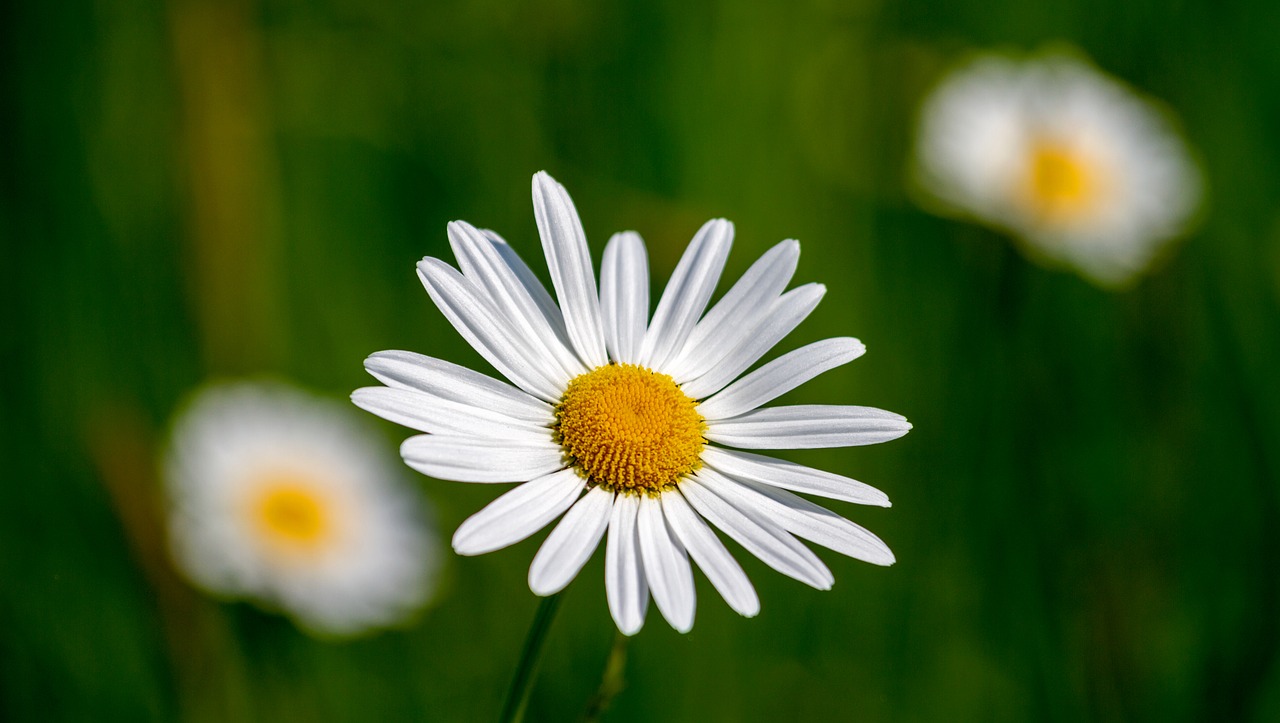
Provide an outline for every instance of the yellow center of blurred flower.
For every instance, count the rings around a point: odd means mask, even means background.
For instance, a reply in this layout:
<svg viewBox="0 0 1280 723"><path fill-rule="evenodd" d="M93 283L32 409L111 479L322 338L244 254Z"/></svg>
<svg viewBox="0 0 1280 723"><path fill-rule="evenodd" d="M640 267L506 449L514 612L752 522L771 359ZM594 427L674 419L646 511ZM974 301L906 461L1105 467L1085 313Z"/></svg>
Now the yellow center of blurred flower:
<svg viewBox="0 0 1280 723"><path fill-rule="evenodd" d="M315 550L326 538L331 526L328 502L311 486L304 481L285 476L271 478L264 484L252 504L251 513L257 526L267 539L281 548L298 551Z"/></svg>
<svg viewBox="0 0 1280 723"><path fill-rule="evenodd" d="M696 402L685 394L670 376L631 364L611 364L594 369L571 380L556 410L557 437L571 463L590 483L613 491L639 493L656 493L673 486L682 476L698 469L703 445L704 420L696 410Z"/></svg>
<svg viewBox="0 0 1280 723"><path fill-rule="evenodd" d="M1028 201L1034 211L1045 220L1051 222L1066 220L1075 217L1088 210L1098 194L1101 180L1094 165L1088 157L1077 150L1052 140L1043 140L1033 143L1029 157L1025 190Z"/></svg>

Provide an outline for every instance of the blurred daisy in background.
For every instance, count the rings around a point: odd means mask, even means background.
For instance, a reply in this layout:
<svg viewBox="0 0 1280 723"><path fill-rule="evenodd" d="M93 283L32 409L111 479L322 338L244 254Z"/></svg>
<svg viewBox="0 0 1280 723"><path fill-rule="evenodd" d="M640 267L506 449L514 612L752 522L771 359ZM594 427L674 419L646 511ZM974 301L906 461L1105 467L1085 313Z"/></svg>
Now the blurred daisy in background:
<svg viewBox="0 0 1280 723"><path fill-rule="evenodd" d="M784 291L796 268L800 244L786 240L770 250L704 315L730 249L734 227L725 220L711 220L695 235L649 318L649 273L645 245L634 232L615 234L604 251L599 290L581 221L565 189L543 172L532 180L535 215L559 304L501 238L458 221L447 232L461 271L436 258L423 258L417 273L436 305L468 342L509 380L510 384L441 360L401 351L377 352L366 361L367 370L387 386L357 389L352 400L375 414L429 434L409 438L400 450L408 465L434 478L475 483L521 482L458 527L453 547L461 555L485 554L527 538L564 514L532 560L528 584L539 595L555 594L576 576L606 533L605 588L610 611L621 632L632 635L642 627L651 595L667 621L681 633L692 628L695 608L691 557L734 610L749 617L760 609L754 587L711 528L712 524L776 570L821 590L834 583L829 569L798 537L875 564L891 565L895 557L880 539L857 525L796 495L793 490L863 504L889 506L885 494L846 477L735 449L782 449L839 447L884 442L902 436L912 427L902 416L873 408L830 405L762 406L819 374L861 356L865 348L854 338L834 338L806 345L742 375L808 316L826 291L819 283Z"/></svg>
<svg viewBox="0 0 1280 723"><path fill-rule="evenodd" d="M236 383L210 386L197 393L175 421L165 470L170 506L169 529L172 552L178 566L196 585L221 596L251 599L289 614L304 628L321 634L347 635L400 622L424 604L432 592L439 554L431 529L425 524L423 502L394 466L385 464L384 442L344 405L278 384Z"/></svg>
<svg viewBox="0 0 1280 723"><path fill-rule="evenodd" d="M1071 54L1053 53L1022 60L987 53L969 60L948 74L925 101L921 110L912 174L926 205L943 205L943 211L965 215L1015 234L1035 258L1070 266L1100 286L1121 286L1132 281L1167 243L1185 230L1201 198L1201 179L1185 145L1161 107Z"/></svg>

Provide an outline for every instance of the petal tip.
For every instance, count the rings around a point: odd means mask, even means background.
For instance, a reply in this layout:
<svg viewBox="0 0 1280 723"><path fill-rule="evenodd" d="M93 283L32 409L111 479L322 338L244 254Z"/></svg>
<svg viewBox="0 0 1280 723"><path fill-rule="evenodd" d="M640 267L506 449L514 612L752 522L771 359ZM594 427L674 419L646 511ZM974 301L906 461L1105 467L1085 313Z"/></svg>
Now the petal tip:
<svg viewBox="0 0 1280 723"><path fill-rule="evenodd" d="M618 628L621 633L626 636L631 637L637 634L643 627L643 620L632 625L623 625L622 623L618 623Z"/></svg>
<svg viewBox="0 0 1280 723"><path fill-rule="evenodd" d="M543 193L549 194L559 191L560 185L549 173L544 170L540 170L533 175L532 182L532 187L535 194Z"/></svg>
<svg viewBox="0 0 1280 723"><path fill-rule="evenodd" d="M472 544L470 544L466 539L460 541L456 535L452 541L452 548L457 555L464 556L476 556L484 553L485 550L478 549Z"/></svg>
<svg viewBox="0 0 1280 723"><path fill-rule="evenodd" d="M540 584L536 584L531 571L529 582L530 590L536 595L540 597L547 597L556 594L565 588L568 584L556 586Z"/></svg>
<svg viewBox="0 0 1280 723"><path fill-rule="evenodd" d="M372 394L376 394L375 390L383 387L361 387L351 392L349 397L353 404L362 409L367 409L368 397Z"/></svg>

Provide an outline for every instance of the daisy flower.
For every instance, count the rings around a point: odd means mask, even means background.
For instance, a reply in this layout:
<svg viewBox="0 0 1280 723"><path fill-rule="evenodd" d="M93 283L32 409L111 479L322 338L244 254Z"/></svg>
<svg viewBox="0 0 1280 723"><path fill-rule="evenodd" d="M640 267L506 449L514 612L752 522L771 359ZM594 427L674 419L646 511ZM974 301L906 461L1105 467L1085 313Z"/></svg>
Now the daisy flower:
<svg viewBox="0 0 1280 723"><path fill-rule="evenodd" d="M222 596L251 599L284 610L304 628L323 634L346 635L398 622L424 604L432 591L439 550L422 516L422 502L401 477L399 468L385 465L381 440L343 405L277 384L236 383L211 386L197 394L175 421L165 466L171 550L178 567L195 585Z"/></svg>
<svg viewBox="0 0 1280 723"><path fill-rule="evenodd" d="M1032 256L1073 267L1084 276L1103 286L1123 285L1139 275L1167 242L1183 232L1199 203L1202 182L1186 147L1159 106L1071 55L1053 54L1022 61L996 55L979 55L948 74L922 105L913 170L920 191L949 210L1011 232L1023 241Z"/></svg>
<svg viewBox="0 0 1280 723"><path fill-rule="evenodd" d="M733 609L749 617L760 609L754 589L711 525L777 570L821 590L833 585L831 571L798 537L875 564L889 565L895 558L882 541L861 527L795 494L801 492L870 505L889 506L886 495L853 479L741 450L839 447L877 443L903 436L911 427L901 415L867 407L822 405L760 407L820 373L858 358L865 349L855 338L828 339L792 351L744 374L813 310L826 290L816 283L784 291L797 266L799 243L785 240L766 253L704 314L729 252L734 226L712 219L696 234L649 317L649 275L645 244L633 231L613 235L604 252L599 290L582 225L567 192L545 172L532 179L535 215L559 306L507 243L462 221L449 224L448 235L461 271L431 256L418 263L418 275L436 305L465 339L511 383L433 358L402 351L377 352L366 360L366 369L387 386L357 389L352 400L367 411L428 434L408 438L400 450L407 464L432 478L475 483L520 482L458 527L452 545L460 555L484 554L523 540L563 515L532 560L528 584L538 596L557 593L575 577L605 535L605 584L609 610L622 633L635 634L643 623L651 595L667 622L682 633L692 629L695 607L692 559Z"/></svg>

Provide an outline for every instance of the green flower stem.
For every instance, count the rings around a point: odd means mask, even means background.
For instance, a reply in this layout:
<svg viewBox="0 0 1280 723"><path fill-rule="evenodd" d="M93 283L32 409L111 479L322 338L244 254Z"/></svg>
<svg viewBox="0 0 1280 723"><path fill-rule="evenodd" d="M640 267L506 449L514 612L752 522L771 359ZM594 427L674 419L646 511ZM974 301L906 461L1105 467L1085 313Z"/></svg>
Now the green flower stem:
<svg viewBox="0 0 1280 723"><path fill-rule="evenodd" d="M560 602L560 592L542 599L529 630L500 718L500 723L518 723L523 720L541 652L548 632Z"/></svg>
<svg viewBox="0 0 1280 723"><path fill-rule="evenodd" d="M584 723L597 723L608 709L613 700L625 687L624 676L627 658L627 648L629 637L618 631L615 635L614 641L606 663L600 686L597 692L589 702L584 718Z"/></svg>

